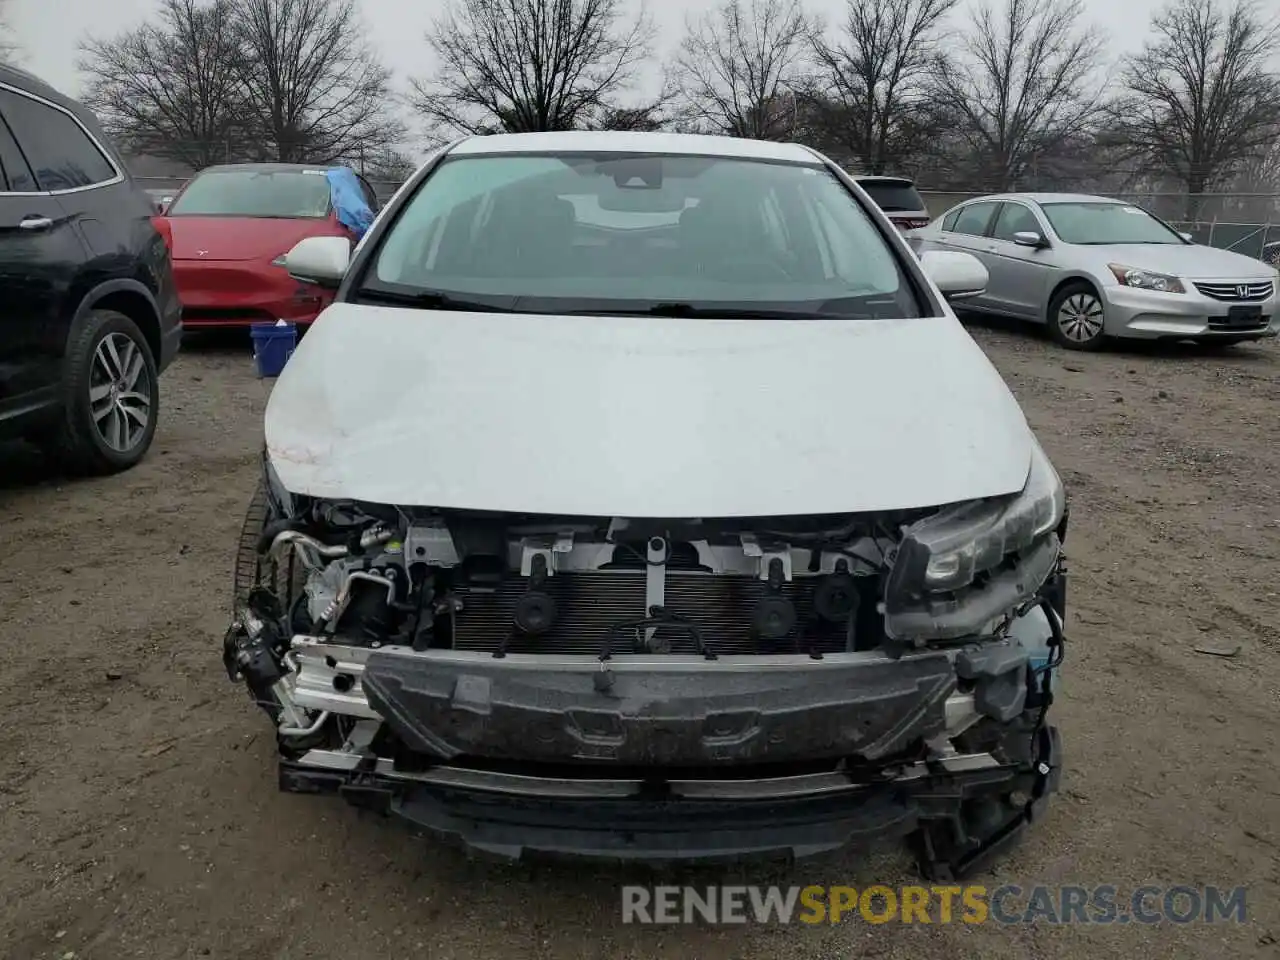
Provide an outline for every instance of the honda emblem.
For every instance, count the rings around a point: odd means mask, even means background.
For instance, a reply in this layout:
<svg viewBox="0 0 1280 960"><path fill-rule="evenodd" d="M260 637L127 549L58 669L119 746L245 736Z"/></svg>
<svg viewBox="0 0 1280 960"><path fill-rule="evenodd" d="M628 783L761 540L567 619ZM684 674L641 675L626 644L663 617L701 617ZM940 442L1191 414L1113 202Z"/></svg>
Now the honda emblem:
<svg viewBox="0 0 1280 960"><path fill-rule="evenodd" d="M1237 285L1236 290L1237 296L1242 299L1246 298L1249 293L1249 287L1246 285Z"/></svg>
<svg viewBox="0 0 1280 960"><path fill-rule="evenodd" d="M199 257L203 257L207 255L208 251L206 250L199 250L198 249L197 254Z"/></svg>

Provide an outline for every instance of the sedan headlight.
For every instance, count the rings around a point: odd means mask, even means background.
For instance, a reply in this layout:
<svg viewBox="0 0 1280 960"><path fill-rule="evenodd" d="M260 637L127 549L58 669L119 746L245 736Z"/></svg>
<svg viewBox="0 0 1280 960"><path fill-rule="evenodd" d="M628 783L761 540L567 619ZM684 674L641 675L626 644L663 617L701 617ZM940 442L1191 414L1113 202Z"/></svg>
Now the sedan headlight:
<svg viewBox="0 0 1280 960"><path fill-rule="evenodd" d="M1176 277L1138 268L1117 264L1108 264L1109 268L1118 282L1122 285L1140 289L1169 293L1185 293L1185 289L1180 280Z"/></svg>
<svg viewBox="0 0 1280 960"><path fill-rule="evenodd" d="M1031 468L1023 490L1012 497L974 501L944 509L905 529L886 591L902 598L955 591L973 583L978 574L997 568L1009 554L1028 548L1061 524L1066 510L1065 490L1057 473L1037 441L1033 441Z"/></svg>

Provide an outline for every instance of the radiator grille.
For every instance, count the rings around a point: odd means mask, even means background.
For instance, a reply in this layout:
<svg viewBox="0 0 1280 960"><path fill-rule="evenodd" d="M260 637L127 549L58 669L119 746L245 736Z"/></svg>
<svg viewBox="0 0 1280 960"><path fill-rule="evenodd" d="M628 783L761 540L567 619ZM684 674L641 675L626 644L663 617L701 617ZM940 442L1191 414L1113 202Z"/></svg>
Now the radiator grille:
<svg viewBox="0 0 1280 960"><path fill-rule="evenodd" d="M1231 302L1261 302L1270 297L1274 286L1270 281L1232 283L1227 282L1215 283L1195 283L1196 289L1203 295L1220 301Z"/></svg>
<svg viewBox="0 0 1280 960"><path fill-rule="evenodd" d="M756 578L668 570L665 586L666 609L699 625L710 648L719 654L749 654L835 652L846 649L848 629L844 624L813 623L812 600L816 578L800 578L784 587L782 592L796 604L798 626L787 639L767 642L754 637L750 626L754 603L764 594L765 584ZM599 655L610 627L621 621L636 620L645 615L645 574L639 570L563 573L547 580L547 591L557 599L558 621L552 631L539 637L513 636L506 649L513 653L574 654ZM454 647L463 650L492 652L511 634L512 612L528 581L514 579L504 582L495 592L463 591L464 608L455 619ZM671 653L695 653L689 635L676 631L659 631L658 636L669 640ZM634 652L630 640L619 639L612 650L617 654Z"/></svg>

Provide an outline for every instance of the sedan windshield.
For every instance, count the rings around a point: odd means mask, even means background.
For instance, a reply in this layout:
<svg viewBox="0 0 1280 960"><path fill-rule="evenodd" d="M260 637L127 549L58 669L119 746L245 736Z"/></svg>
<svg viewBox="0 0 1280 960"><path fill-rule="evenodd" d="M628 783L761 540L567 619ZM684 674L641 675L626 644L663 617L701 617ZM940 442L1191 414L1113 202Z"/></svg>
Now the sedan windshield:
<svg viewBox="0 0 1280 960"><path fill-rule="evenodd" d="M1176 232L1139 207L1113 202L1084 201L1043 203L1042 207L1050 223L1060 239L1066 243L1088 245L1134 244L1181 244L1185 242Z"/></svg>
<svg viewBox="0 0 1280 960"><path fill-rule="evenodd" d="M320 219L328 216L331 196L329 183L324 170L250 170L209 171L199 175L188 184L169 209L167 216L199 215L208 216Z"/></svg>
<svg viewBox="0 0 1280 960"><path fill-rule="evenodd" d="M439 309L495 309L556 313L647 313L688 316L919 317L920 308L895 252L842 183L823 167L707 157L609 153L601 155L567 154L459 157L448 159L424 181L389 229L364 276L359 295Z"/></svg>

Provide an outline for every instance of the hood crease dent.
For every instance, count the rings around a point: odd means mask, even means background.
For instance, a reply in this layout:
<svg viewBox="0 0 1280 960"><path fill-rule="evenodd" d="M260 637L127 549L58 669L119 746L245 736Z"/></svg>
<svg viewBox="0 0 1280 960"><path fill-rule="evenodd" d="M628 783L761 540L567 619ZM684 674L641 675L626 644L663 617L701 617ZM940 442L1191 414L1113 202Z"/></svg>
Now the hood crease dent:
<svg viewBox="0 0 1280 960"><path fill-rule="evenodd" d="M1015 492L1026 483L1033 438L1015 399L976 343L953 319L777 321L638 317L595 317L441 312L339 303L327 308L301 341L272 390L264 419L268 453L281 483L294 494L411 506L562 515L667 518L775 516L908 509Z"/></svg>

